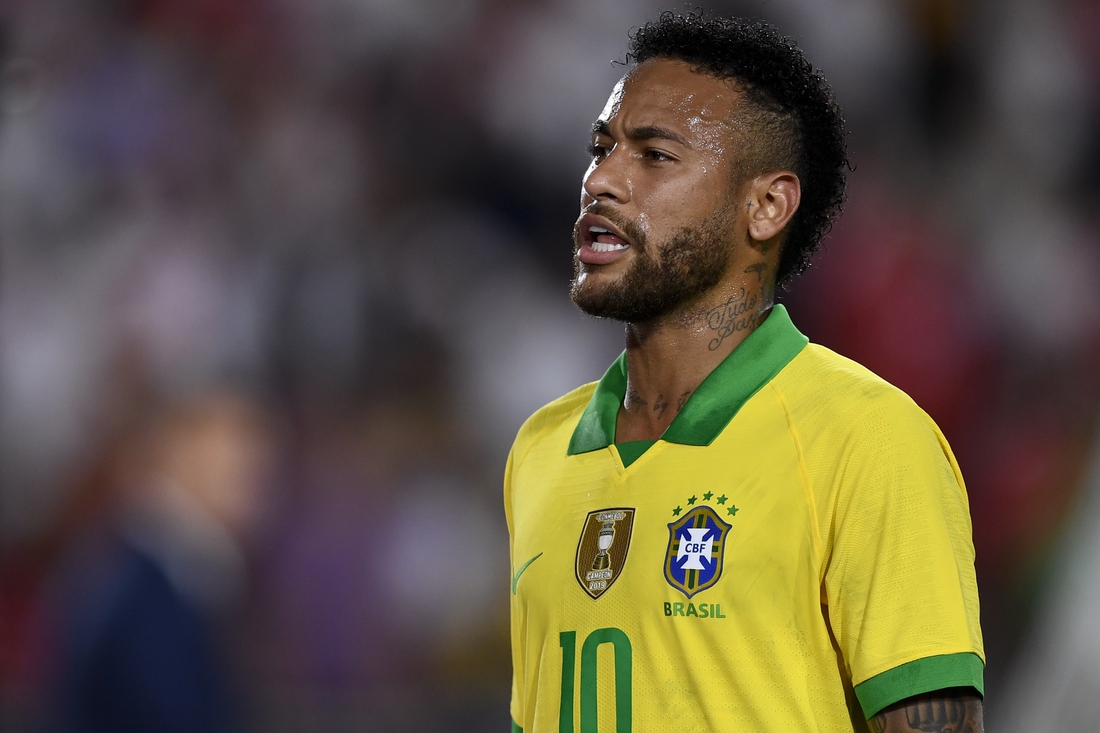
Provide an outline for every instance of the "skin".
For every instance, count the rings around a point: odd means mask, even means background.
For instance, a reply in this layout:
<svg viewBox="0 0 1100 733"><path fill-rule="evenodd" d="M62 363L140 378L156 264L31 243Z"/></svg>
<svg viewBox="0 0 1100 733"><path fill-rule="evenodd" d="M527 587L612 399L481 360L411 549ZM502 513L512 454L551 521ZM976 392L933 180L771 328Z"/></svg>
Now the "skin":
<svg viewBox="0 0 1100 733"><path fill-rule="evenodd" d="M152 472L164 480L153 484L165 491L184 491L215 520L235 536L247 537L255 525L264 502L263 490L272 466L271 436L264 423L264 417L255 406L232 395L211 395L164 416L161 422L152 429Z"/></svg>
<svg viewBox="0 0 1100 733"><path fill-rule="evenodd" d="M737 119L743 96L736 84L694 71L685 62L655 58L639 65L616 86L593 129L593 159L583 179L579 227L591 211L602 211L644 233L648 247L660 251L680 232L725 209L732 223L727 234L728 266L717 284L667 314L645 322L626 324L628 379L626 397L617 417L616 442L659 438L704 378L761 324L773 306L776 274L785 228L800 205L800 182L792 171L775 171L736 181L744 145ZM982 701L968 688L957 688L906 699L878 713L867 724L874 733L982 733ZM638 254L631 246L606 263L586 263L583 248L578 253L578 272L575 288L609 288L622 281Z"/></svg>
<svg viewBox="0 0 1100 733"><path fill-rule="evenodd" d="M771 172L733 185L739 149L736 121L743 95L732 82L694 72L686 62L656 58L639 65L617 85L596 123L593 138L595 154L583 181L580 216L594 209L609 210L645 233L649 247L660 250L680 231L724 209L733 219L728 234L729 256L727 269L717 285L668 314L643 323L627 323L628 388L626 398L618 416L616 442L659 438L691 394L708 374L765 319L774 302L774 285L784 228L796 211L800 197L800 183L792 171ZM637 253L628 247L613 263L586 264L582 255L577 287L604 288L624 277Z"/></svg>
<svg viewBox="0 0 1100 733"><path fill-rule="evenodd" d="M968 688L953 688L907 699L885 709L868 722L873 733L910 733L917 731L924 733L984 733L982 701Z"/></svg>

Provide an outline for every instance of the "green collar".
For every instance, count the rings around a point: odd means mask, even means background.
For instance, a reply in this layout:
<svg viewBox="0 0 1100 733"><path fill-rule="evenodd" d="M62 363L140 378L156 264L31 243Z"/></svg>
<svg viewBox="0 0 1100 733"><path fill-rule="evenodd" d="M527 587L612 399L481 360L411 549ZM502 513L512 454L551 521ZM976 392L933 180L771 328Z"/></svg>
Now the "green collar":
<svg viewBox="0 0 1100 733"><path fill-rule="evenodd" d="M804 348L808 340L794 325L783 305L776 305L764 322L705 378L660 438L665 441L698 446L709 445L723 430L747 401L779 372ZM625 350L601 379L572 436L567 454L572 455L603 449L614 442L617 416L624 399L627 383L627 358Z"/></svg>

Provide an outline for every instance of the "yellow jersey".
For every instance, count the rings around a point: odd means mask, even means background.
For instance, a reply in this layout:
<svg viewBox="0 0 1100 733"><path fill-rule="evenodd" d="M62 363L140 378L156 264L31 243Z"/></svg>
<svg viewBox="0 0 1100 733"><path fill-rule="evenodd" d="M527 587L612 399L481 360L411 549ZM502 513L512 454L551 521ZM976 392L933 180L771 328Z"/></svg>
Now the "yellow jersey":
<svg viewBox="0 0 1100 733"><path fill-rule="evenodd" d="M852 361L806 340L781 305L705 379L658 441L614 445L615 421L627 386L625 353L598 383L583 386L540 410L523 425L508 458L504 491L511 554L512 730L530 733L618 733L658 731L866 731L866 720L888 705L914 695L952 687L971 687L982 694L984 661L968 504L959 467L938 427L907 395Z"/></svg>

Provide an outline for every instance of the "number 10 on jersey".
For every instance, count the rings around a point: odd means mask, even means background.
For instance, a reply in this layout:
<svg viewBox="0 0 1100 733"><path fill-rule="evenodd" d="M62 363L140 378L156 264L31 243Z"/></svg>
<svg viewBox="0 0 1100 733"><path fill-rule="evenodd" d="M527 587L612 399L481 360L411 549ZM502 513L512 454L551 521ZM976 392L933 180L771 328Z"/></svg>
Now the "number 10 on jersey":
<svg viewBox="0 0 1100 733"><path fill-rule="evenodd" d="M581 648L580 683L580 733L598 733L597 654L600 645L612 644L614 664L615 733L632 733L632 648L628 637L621 629L611 627L596 630L588 635ZM576 690L576 631L559 633L562 656L561 696L559 712L559 733L574 733L574 705Z"/></svg>

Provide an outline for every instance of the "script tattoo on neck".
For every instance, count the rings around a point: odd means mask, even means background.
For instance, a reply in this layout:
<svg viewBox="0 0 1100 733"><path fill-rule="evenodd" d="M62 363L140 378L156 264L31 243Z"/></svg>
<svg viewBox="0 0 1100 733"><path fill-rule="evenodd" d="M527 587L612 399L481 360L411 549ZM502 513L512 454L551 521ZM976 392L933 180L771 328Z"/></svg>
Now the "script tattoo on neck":
<svg viewBox="0 0 1100 733"><path fill-rule="evenodd" d="M688 390L683 393L678 399L676 409L677 414L682 410L693 390Z"/></svg>
<svg viewBox="0 0 1100 733"><path fill-rule="evenodd" d="M749 293L743 287L723 304L709 311L706 316L707 327L717 333L707 346L710 351L717 350L728 336L741 331L756 329L763 317L759 307L762 301L762 295L758 292Z"/></svg>
<svg viewBox="0 0 1100 733"><path fill-rule="evenodd" d="M664 395L658 395L653 407L654 412L657 412L658 419L662 417L669 405L669 404Z"/></svg>
<svg viewBox="0 0 1100 733"><path fill-rule="evenodd" d="M749 266L744 271L744 273L756 273L759 282L763 283L766 274L768 270L768 264L761 262Z"/></svg>

